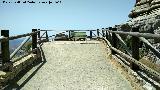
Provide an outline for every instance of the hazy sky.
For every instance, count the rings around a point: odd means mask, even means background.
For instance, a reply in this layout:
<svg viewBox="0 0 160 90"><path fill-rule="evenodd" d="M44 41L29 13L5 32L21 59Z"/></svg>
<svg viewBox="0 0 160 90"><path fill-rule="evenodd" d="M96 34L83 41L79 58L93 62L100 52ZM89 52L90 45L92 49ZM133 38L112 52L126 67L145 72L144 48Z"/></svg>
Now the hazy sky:
<svg viewBox="0 0 160 90"><path fill-rule="evenodd" d="M2 4L3 0L0 0L0 29L9 29L11 34L22 34L27 32L31 32L32 28L61 30L62 29L91 29L104 28L115 25L116 24L120 24L128 20L128 15L135 3L135 0L61 0L62 2L58 4L54 3L49 5L50 4L42 4L37 3L33 4L18 4L12 3ZM42 1L50 1L48 0L28 0L31 1ZM17 1L19 0L5 0L13 2ZM59 0L49 0L53 2ZM26 0L22 0L20 1L24 1Z"/></svg>

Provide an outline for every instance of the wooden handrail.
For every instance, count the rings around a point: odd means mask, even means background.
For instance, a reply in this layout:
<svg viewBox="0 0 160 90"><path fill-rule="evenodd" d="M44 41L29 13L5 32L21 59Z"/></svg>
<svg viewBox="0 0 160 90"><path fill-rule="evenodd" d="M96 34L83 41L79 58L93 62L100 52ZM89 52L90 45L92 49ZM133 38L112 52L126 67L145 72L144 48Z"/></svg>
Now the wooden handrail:
<svg viewBox="0 0 160 90"><path fill-rule="evenodd" d="M32 31L33 32L24 34L13 36L9 36L9 30L1 30L1 35L0 39L2 51L1 55L2 57L1 56L2 60L2 67L0 67L1 68L5 69L6 68L8 67L5 67L9 65L5 63L10 63L11 59L13 59L13 58L16 54L25 44L32 36L32 52L35 54L37 54L36 47L37 49L37 43L40 42L41 42L41 43L45 41L50 41L48 40L48 36L47 31L49 30L45 30L46 38L45 36L45 38L47 39L43 40L38 41L37 39L37 35L39 39L40 38L43 36L40 37L40 31L44 31L44 30L38 30L40 29L36 30L38 29L32 29ZM16 48L16 49L10 56L9 49L9 40L12 40L24 37L28 37L26 36L30 36L24 40L18 48Z"/></svg>
<svg viewBox="0 0 160 90"><path fill-rule="evenodd" d="M23 55L22 56L15 59L11 59L12 64L13 63L23 58L24 57L25 57L38 50L37 49L37 48L33 50L28 52L27 54Z"/></svg>
<svg viewBox="0 0 160 90"><path fill-rule="evenodd" d="M106 30L109 32L119 34L125 35L129 35L137 37L141 37L150 38L160 38L160 34L156 34L146 33L132 32L128 32L118 31L114 31Z"/></svg>
<svg viewBox="0 0 160 90"><path fill-rule="evenodd" d="M38 31L30 33L19 35L7 37L2 37L0 38L0 42L3 41L12 40L24 37L32 35L39 32L40 31Z"/></svg>
<svg viewBox="0 0 160 90"><path fill-rule="evenodd" d="M147 38L151 38L155 39L160 38L160 34L143 33L139 33L139 28L132 28L132 31L136 31L134 32L127 32L117 31L113 31L113 29L111 26L108 30L108 28L104 31L106 31L106 34L104 38L103 36L103 40L106 41L106 42L112 51L117 52L115 53L119 55L131 63L129 64L131 69L136 70L141 70L145 71L153 77L153 75L155 79L153 80L160 80L160 73L159 73L156 71L148 67L140 62L139 61L139 47L140 45L139 40L143 42L154 54L155 55L159 58L160 58L160 53L154 46L150 44L148 40L144 39ZM109 42L116 41L114 41L115 37L116 36L120 42L121 42L123 47L124 47L126 51L130 51L127 49L129 49L125 43L120 36L120 34L123 35L130 35L131 37L131 50L132 54L131 56L129 52L126 52L130 55L128 55L121 51L117 49L118 47L114 45L112 45L114 44ZM118 43L117 41L116 43ZM113 52L112 54L114 54Z"/></svg>
<svg viewBox="0 0 160 90"><path fill-rule="evenodd" d="M35 34L36 34L40 31L35 31L37 32L33 32L25 34L14 36L9 37L9 40L12 40L24 37L29 36Z"/></svg>
<svg viewBox="0 0 160 90"><path fill-rule="evenodd" d="M96 30L62 30L65 31L98 31Z"/></svg>
<svg viewBox="0 0 160 90"><path fill-rule="evenodd" d="M148 72L154 76L158 79L160 80L160 74L156 71L150 68L138 61L132 57L131 57L128 55L113 47L110 48L113 50L118 54L122 56L122 57L127 59L128 60L129 60L141 68L147 72Z"/></svg>
<svg viewBox="0 0 160 90"><path fill-rule="evenodd" d="M39 30L42 31L56 31L54 30Z"/></svg>
<svg viewBox="0 0 160 90"><path fill-rule="evenodd" d="M158 79L160 80L160 74L156 71L150 68L138 61L132 57L124 53L112 46L110 42L105 38L103 37L102 39L107 43L110 49L115 51L117 54L126 59L132 62L147 72L148 72L154 76Z"/></svg>
<svg viewBox="0 0 160 90"><path fill-rule="evenodd" d="M151 38L160 38L160 34L156 34L146 33L132 32L127 32L117 31L105 30L108 32L112 33L116 33L116 37L118 37L118 38L122 43L122 40L118 34L127 35L131 35L132 37L139 37L140 40L148 47L149 47L149 48L160 60L160 52L155 48L153 48L155 47L151 45L144 37ZM136 46L134 47L139 47L139 44L135 45L136 44L132 44ZM140 41L136 41L139 39L137 38L135 40L136 43ZM136 53L136 55L138 51L136 50L137 51Z"/></svg>

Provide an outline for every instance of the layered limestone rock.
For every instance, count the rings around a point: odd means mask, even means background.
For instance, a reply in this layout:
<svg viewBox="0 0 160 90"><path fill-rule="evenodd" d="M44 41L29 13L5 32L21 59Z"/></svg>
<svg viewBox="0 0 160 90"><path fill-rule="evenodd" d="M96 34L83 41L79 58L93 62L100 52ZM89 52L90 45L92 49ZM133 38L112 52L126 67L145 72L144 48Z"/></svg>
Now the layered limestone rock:
<svg viewBox="0 0 160 90"><path fill-rule="evenodd" d="M128 22L129 26L134 27L139 27L140 29L139 33L140 32L149 33L160 34L160 0L137 0L135 6L132 10L130 14L129 15L130 19L131 18ZM150 50L148 55L150 59L151 60L152 60L157 63L160 64L160 59L158 59ZM153 39L155 40L150 40L150 41L160 52L160 40L158 39Z"/></svg>
<svg viewBox="0 0 160 90"><path fill-rule="evenodd" d="M156 33L160 33L160 0L139 0L136 4L135 6L129 15L130 18L132 18L129 22L128 20L129 25L136 27L139 26L140 28L140 32Z"/></svg>
<svg viewBox="0 0 160 90"><path fill-rule="evenodd" d="M139 32L143 33L147 33L160 34L160 0L136 0L136 3L134 7L130 13L129 16L130 20L125 24L120 25L118 26L119 30L127 31L131 31L131 27L140 27ZM160 65L160 59L159 59L150 51L148 52L147 53L147 54L150 60L153 60L151 61L155 62ZM157 48L160 52L160 39L149 39L149 40L153 46Z"/></svg>

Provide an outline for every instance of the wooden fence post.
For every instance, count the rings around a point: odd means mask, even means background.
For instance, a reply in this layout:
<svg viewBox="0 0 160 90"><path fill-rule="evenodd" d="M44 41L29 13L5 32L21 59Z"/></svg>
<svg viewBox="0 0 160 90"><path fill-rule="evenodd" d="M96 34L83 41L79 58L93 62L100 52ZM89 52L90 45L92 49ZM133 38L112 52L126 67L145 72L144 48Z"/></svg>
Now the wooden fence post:
<svg viewBox="0 0 160 90"><path fill-rule="evenodd" d="M117 48L117 44L119 43L117 43L118 41L118 40L115 33L112 33L112 46L115 48ZM112 31L117 31L117 28L112 28ZM116 52L114 51L112 51L112 54L116 54Z"/></svg>
<svg viewBox="0 0 160 90"><path fill-rule="evenodd" d="M102 28L102 37L105 37L104 28Z"/></svg>
<svg viewBox="0 0 160 90"><path fill-rule="evenodd" d="M39 33L38 31L38 37L39 41L41 41L40 34L40 29L38 29Z"/></svg>
<svg viewBox="0 0 160 90"><path fill-rule="evenodd" d="M97 35L99 38L99 29L97 29Z"/></svg>
<svg viewBox="0 0 160 90"><path fill-rule="evenodd" d="M2 61L2 65L3 65L8 62L10 62L10 57L9 44L9 40L5 41L2 41L1 44L1 51ZM8 37L9 37L9 30L1 30L1 36Z"/></svg>
<svg viewBox="0 0 160 90"><path fill-rule="evenodd" d="M139 44L139 38L134 36L133 35L131 39L132 39L131 45L132 51L132 57L137 60L139 60L139 46L140 42ZM130 65L130 67L134 70L138 70L139 68L140 67L131 62ZM139 28L132 28L132 32L139 32Z"/></svg>
<svg viewBox="0 0 160 90"><path fill-rule="evenodd" d="M108 39L110 42L111 44L112 42L111 39L112 41L112 36L110 32L108 32ZM109 30L112 30L112 27L109 27Z"/></svg>
<svg viewBox="0 0 160 90"><path fill-rule="evenodd" d="M68 34L69 40L71 37L71 31L69 29Z"/></svg>
<svg viewBox="0 0 160 90"><path fill-rule="evenodd" d="M34 33L32 36L32 50L37 49L37 33ZM36 29L32 29L32 32L36 32L38 30ZM37 51L34 51L36 52L32 52L35 54L37 54Z"/></svg>
<svg viewBox="0 0 160 90"><path fill-rule="evenodd" d="M107 32L108 28L106 28L106 38L108 41L108 30Z"/></svg>
<svg viewBox="0 0 160 90"><path fill-rule="evenodd" d="M49 41L48 32L46 30L46 37L47 43Z"/></svg>
<svg viewBox="0 0 160 90"><path fill-rule="evenodd" d="M92 29L90 32L90 39L92 39Z"/></svg>

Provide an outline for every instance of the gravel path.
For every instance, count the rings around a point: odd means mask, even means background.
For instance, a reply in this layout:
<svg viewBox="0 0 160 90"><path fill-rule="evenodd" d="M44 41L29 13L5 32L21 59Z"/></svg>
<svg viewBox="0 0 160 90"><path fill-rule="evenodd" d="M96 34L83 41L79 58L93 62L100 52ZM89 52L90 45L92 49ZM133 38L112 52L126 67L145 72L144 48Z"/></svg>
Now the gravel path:
<svg viewBox="0 0 160 90"><path fill-rule="evenodd" d="M46 43L42 46L45 56L47 62L39 69L33 77L24 84L23 81L31 75L34 70L37 70L35 69L41 65L35 67L22 78L17 84L19 85L23 83L24 85L20 88L23 90L132 90L132 89L128 81L125 80L112 66L106 59L103 53L102 43L101 45L100 42L96 41L89 41L87 42L91 44L86 44L84 43L80 44L80 42L50 42Z"/></svg>

